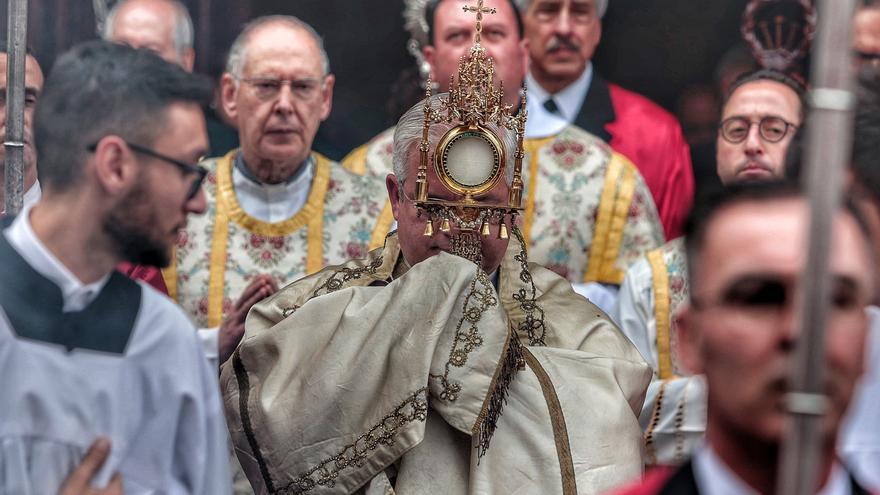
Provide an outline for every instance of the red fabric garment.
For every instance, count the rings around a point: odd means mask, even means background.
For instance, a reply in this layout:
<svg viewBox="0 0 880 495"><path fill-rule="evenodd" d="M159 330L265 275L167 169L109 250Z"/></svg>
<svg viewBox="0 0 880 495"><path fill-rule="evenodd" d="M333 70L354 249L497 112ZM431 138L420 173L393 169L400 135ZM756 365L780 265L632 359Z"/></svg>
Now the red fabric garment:
<svg viewBox="0 0 880 495"><path fill-rule="evenodd" d="M689 148L683 137L680 125L673 115L643 96L609 83L609 90L616 119L604 126L611 135L610 146L633 162L637 166L654 198L667 240L682 236L684 223L692 205L695 186Z"/></svg>
<svg viewBox="0 0 880 495"><path fill-rule="evenodd" d="M116 266L118 271L134 280L143 280L164 294L169 295L161 270L155 267L139 265L126 262L122 262Z"/></svg>
<svg viewBox="0 0 880 495"><path fill-rule="evenodd" d="M676 468L668 467L658 467L652 469L645 473L644 477L638 482L613 492L613 495L654 495L659 494L666 485L669 480L676 472Z"/></svg>

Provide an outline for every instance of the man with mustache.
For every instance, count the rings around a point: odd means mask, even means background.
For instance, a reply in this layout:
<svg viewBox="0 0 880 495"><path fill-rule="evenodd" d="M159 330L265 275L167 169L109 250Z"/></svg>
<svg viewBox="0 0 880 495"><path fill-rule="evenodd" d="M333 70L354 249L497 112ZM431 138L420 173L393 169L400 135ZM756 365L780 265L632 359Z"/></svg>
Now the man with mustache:
<svg viewBox="0 0 880 495"><path fill-rule="evenodd" d="M347 258L366 254L370 245L380 245L390 223L390 207L387 222L376 224L385 205L381 180L356 176L310 149L318 127L331 111L334 80L321 37L307 24L293 16L266 16L250 21L232 45L221 84L224 109L236 120L242 148L203 163L210 171L205 189L208 205L206 215L192 219L177 241L174 264L164 272L169 292L195 320L198 326L213 330L217 364L224 362L235 348L244 330L244 319L250 307L285 284Z"/></svg>
<svg viewBox="0 0 880 495"><path fill-rule="evenodd" d="M573 126L568 126L552 137L525 140L524 174L526 210L522 217L522 229L531 259L558 273L575 284L597 282L616 289L627 266L644 253L663 243L662 228L650 193L637 169L623 156L614 152L601 140ZM467 6L474 7L475 1L449 0L409 0L407 4L407 23L414 40L421 40L423 54L441 91L448 90L450 77L456 72L460 59L471 46L474 33L474 14L462 10ZM484 6L497 12L483 16L482 44L494 60L497 79L504 81L504 102L516 108L520 101L519 89L526 74L527 58L519 13L511 0L486 0ZM349 154L342 163L353 170L383 177L392 171L393 129L389 129ZM590 284L588 291L591 297L605 292Z"/></svg>
<svg viewBox="0 0 880 495"><path fill-rule="evenodd" d="M604 80L591 63L602 32L601 22L609 0L516 0L523 17L531 62L527 85L532 93L529 102L530 121L526 136L538 138L555 135L567 126L573 124L608 142L613 149L630 159L639 169L654 198L667 240L679 236L694 194L694 182L689 151L679 124L673 116L646 98Z"/></svg>
<svg viewBox="0 0 880 495"><path fill-rule="evenodd" d="M809 229L809 209L807 201L794 185L775 182L735 184L695 207L686 237L691 291L677 327L677 345L684 369L704 375L708 388L708 414L705 444L696 451L691 460L678 469L662 468L649 473L639 486L619 492L623 494L686 493L776 493L780 451L788 426L789 375L800 330L797 326L801 284L807 256L803 249ZM831 238L829 266L832 281L829 320L825 331L826 411L821 427L821 448L816 479L823 494L867 494L840 463L836 451L839 429L863 370L868 321L865 306L875 299L874 248L867 222L851 204L836 211Z"/></svg>
<svg viewBox="0 0 880 495"><path fill-rule="evenodd" d="M677 322L675 315L688 298L688 281L684 238L678 238L647 254L628 269L612 314L620 326L654 366L655 380L649 389L640 421L645 431L648 464L677 464L683 461L702 438L705 430L705 388L701 378L687 376L681 368L674 338ZM785 177L786 153L802 121L805 106L802 100L804 89L800 83L777 71L762 69L743 75L732 84L724 104L717 134L717 171L722 183L728 185L741 182L777 179Z"/></svg>

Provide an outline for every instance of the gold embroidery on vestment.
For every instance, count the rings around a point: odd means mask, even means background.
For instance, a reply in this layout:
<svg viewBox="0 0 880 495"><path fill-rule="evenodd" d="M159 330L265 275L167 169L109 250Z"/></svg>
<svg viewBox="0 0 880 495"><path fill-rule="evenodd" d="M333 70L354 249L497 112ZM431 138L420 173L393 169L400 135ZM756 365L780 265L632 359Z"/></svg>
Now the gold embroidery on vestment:
<svg viewBox="0 0 880 495"><path fill-rule="evenodd" d="M407 398L398 406L352 443L343 447L339 453L322 461L313 468L298 477L288 485L280 489L277 493L304 493L312 490L319 486L333 488L340 472L349 467L359 467L363 465L370 453L383 445L390 446L395 443L395 437L404 426L415 421L426 421L428 408L427 394L428 388L426 387L418 390Z"/></svg>
<svg viewBox="0 0 880 495"><path fill-rule="evenodd" d="M365 275L373 275L383 266L383 256L379 256L370 262L370 264L357 268L353 268L343 267L333 273L326 281L316 288L311 297L316 297L323 294L320 291L325 290L324 294L328 294L344 288L346 283L352 280L357 280L361 278ZM340 274L342 278L337 278Z"/></svg>
<svg viewBox="0 0 880 495"><path fill-rule="evenodd" d="M450 367L462 367L466 364L469 354L482 345L483 337L479 334L478 323L488 308L498 305L498 300L491 282L483 270L475 266L477 273L471 282L469 292L464 301L463 308L463 314L456 327L455 333L448 360L445 365L443 375L429 374L430 379L439 380L441 389L438 395L440 400L452 402L456 400L461 390L461 383L449 380ZM466 321L468 325L467 330L462 329Z"/></svg>
<svg viewBox="0 0 880 495"><path fill-rule="evenodd" d="M528 267L528 261L526 249L526 242L520 230L514 224L513 232L520 245L521 252L513 258L521 264L519 279L524 284L528 284L529 288L528 294L525 287L521 287L511 297L518 302L525 318L518 326L518 331L525 334L529 340L529 345L540 346L545 346L546 327L544 320L544 311L536 302L537 290Z"/></svg>

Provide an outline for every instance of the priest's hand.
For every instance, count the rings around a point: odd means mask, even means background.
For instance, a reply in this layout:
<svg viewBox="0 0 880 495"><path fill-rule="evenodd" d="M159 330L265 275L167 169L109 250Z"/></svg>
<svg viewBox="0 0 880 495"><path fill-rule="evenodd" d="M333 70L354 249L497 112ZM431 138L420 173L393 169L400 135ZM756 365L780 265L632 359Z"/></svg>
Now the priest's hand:
<svg viewBox="0 0 880 495"><path fill-rule="evenodd" d="M219 363L224 363L231 355L237 346L243 335L246 316L252 306L262 300L279 291L272 277L267 275L257 275L245 289L220 327L218 340L219 354Z"/></svg>
<svg viewBox="0 0 880 495"><path fill-rule="evenodd" d="M119 473L114 474L108 485L105 489L95 489L90 486L91 480L100 469L110 453L110 442L104 438L98 438L90 447L80 465L71 472L59 491L59 495L121 495L123 491L122 479Z"/></svg>

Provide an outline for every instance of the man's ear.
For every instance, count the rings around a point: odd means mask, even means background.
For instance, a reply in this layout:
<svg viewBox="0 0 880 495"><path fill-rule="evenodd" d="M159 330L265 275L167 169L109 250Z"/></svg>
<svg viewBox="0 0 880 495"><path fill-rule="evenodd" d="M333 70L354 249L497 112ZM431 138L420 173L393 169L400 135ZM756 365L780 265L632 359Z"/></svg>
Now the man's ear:
<svg viewBox="0 0 880 495"><path fill-rule="evenodd" d="M330 74L325 77L324 84L322 91L322 99L321 120L322 122L328 118L332 109L333 92L335 81L335 75Z"/></svg>
<svg viewBox="0 0 880 495"><path fill-rule="evenodd" d="M530 47L528 38L524 38L519 42L519 47L521 52L520 56L522 59L522 66L524 69L523 74L528 74L530 69L531 62L529 49Z"/></svg>
<svg viewBox="0 0 880 495"><path fill-rule="evenodd" d="M394 219L398 221L400 196L400 188L396 177L393 173L386 176L386 185Z"/></svg>
<svg viewBox="0 0 880 495"><path fill-rule="evenodd" d="M220 80L221 102L224 111L232 120L237 122L237 108L236 97L238 89L238 83L232 75L228 73L224 73Z"/></svg>
<svg viewBox="0 0 880 495"><path fill-rule="evenodd" d="M436 50L432 45L428 45L422 48L423 54L430 67L430 74L431 80L436 82L435 71L435 60Z"/></svg>
<svg viewBox="0 0 880 495"><path fill-rule="evenodd" d="M108 196L121 196L130 188L137 179L137 164L134 160L132 152L121 138L117 136L107 136L99 141L93 157L92 164L93 172L100 186Z"/></svg>
<svg viewBox="0 0 880 495"><path fill-rule="evenodd" d="M195 54L194 49L190 47L184 50L184 52L181 57L181 66L188 72L192 72L194 66Z"/></svg>
<svg viewBox="0 0 880 495"><path fill-rule="evenodd" d="M688 302L673 315L674 322L677 323L673 327L676 334L675 336L678 343L678 359L688 373L695 374L700 374L704 373L704 366L702 354L702 335L697 329L695 322L700 316L696 310Z"/></svg>

